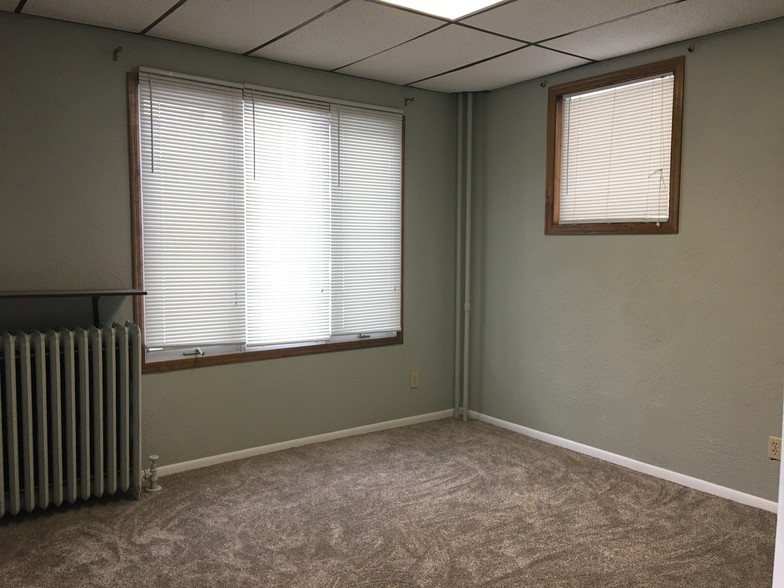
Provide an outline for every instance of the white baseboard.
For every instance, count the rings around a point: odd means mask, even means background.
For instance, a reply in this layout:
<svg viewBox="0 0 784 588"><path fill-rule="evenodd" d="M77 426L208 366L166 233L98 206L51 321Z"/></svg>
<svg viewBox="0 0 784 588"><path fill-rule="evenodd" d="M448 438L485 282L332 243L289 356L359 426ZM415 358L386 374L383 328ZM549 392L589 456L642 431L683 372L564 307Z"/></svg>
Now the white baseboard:
<svg viewBox="0 0 784 588"><path fill-rule="evenodd" d="M568 449L643 473L746 505L762 509L773 513L777 513L777 503L719 485L642 462L626 457L523 426L473 411L469 411L469 416L478 420L506 429L558 446Z"/></svg>
<svg viewBox="0 0 784 588"><path fill-rule="evenodd" d="M158 476L164 476L232 461L306 445L359 435L383 430L416 424L449 417L453 415L453 408L440 411L372 424L276 443L198 459L159 467Z"/></svg>

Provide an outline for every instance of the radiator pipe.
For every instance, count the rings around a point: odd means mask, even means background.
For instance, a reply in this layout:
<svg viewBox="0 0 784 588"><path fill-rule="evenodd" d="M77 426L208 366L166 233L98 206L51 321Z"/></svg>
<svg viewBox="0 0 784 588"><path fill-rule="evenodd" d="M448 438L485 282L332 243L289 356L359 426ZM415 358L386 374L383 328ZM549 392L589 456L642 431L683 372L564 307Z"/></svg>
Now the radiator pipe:
<svg viewBox="0 0 784 588"><path fill-rule="evenodd" d="M457 211L456 218L456 231L455 235L456 255L455 310L455 324L454 389L454 419L460 418L461 389L461 321L462 315L461 302L462 298L461 285L462 263L462 241L461 237L463 218L462 220L463 209L463 144L464 122L464 103L465 95L461 93L457 97L457 163L456 204Z"/></svg>
<svg viewBox="0 0 784 588"><path fill-rule="evenodd" d="M463 421L467 423L469 415L470 335L471 303L471 265L472 229L471 225L472 217L472 151L473 129L473 93L468 93L467 98L466 126L465 201L465 235L464 242L465 260L464 283L464 315L463 356Z"/></svg>
<svg viewBox="0 0 784 588"><path fill-rule="evenodd" d="M150 455L149 459L151 463L149 469L144 471L143 479L149 483L144 489L147 492L158 492L163 488L157 483L158 479L158 474L157 461L160 457L157 455Z"/></svg>

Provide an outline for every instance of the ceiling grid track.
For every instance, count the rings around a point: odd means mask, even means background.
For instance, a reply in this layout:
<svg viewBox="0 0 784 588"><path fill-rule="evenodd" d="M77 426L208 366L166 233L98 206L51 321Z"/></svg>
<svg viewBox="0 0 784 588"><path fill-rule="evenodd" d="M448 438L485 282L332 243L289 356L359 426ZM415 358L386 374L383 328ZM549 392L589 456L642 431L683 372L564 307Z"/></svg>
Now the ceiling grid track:
<svg viewBox="0 0 784 588"><path fill-rule="evenodd" d="M288 30L274 38L267 41L244 53L244 55L249 55L273 43L290 35L298 30L319 19L347 3L352 0L343 0L333 6L296 26Z"/></svg>
<svg viewBox="0 0 784 588"><path fill-rule="evenodd" d="M530 44L522 47L512 49L496 55L491 56L481 60L461 66L417 80L404 84L407 86L411 86L419 83L446 75L454 72L459 71L508 55L522 50L532 45Z"/></svg>
<svg viewBox="0 0 784 588"><path fill-rule="evenodd" d="M178 0L174 5L157 19L149 25L142 30L138 33L144 35L149 31L160 23L184 4L188 0Z"/></svg>
<svg viewBox="0 0 784 588"><path fill-rule="evenodd" d="M674 0L674 1L647 9L625 15L612 19L591 25L564 33L548 38L537 41L531 44L538 46L542 46L539 44L548 42L581 32L597 28L598 27L629 19L637 16L662 9L667 7L685 2L687 0ZM548 47L542 47L545 48L552 49Z"/></svg>
<svg viewBox="0 0 784 588"><path fill-rule="evenodd" d="M433 33L446 27L450 24L446 21L444 24L434 29L421 34L380 51L334 69L329 71L335 72L339 72L339 70L346 68L381 54L396 48Z"/></svg>

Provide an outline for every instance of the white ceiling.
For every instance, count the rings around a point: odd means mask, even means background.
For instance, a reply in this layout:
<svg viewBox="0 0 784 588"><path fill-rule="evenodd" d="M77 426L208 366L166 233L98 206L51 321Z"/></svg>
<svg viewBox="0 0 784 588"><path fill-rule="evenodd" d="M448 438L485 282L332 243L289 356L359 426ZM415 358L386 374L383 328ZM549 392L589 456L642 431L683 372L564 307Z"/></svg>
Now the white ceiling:
<svg viewBox="0 0 784 588"><path fill-rule="evenodd" d="M784 17L784 0L509 0L454 22L369 0L0 0L0 10L94 25L367 78L447 92L489 90L581 65L744 25Z"/></svg>

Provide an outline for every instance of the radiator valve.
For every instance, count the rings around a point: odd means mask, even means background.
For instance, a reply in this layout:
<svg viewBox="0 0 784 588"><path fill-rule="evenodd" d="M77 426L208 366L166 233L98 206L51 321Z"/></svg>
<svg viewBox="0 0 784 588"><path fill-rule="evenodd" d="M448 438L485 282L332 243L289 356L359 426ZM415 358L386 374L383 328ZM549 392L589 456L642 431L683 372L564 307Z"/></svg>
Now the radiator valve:
<svg viewBox="0 0 784 588"><path fill-rule="evenodd" d="M148 482L147 486L143 489L147 492L158 492L163 488L157 483L158 477L158 469L156 463L160 456L154 454L149 456L150 464L150 468L144 471L143 479Z"/></svg>

